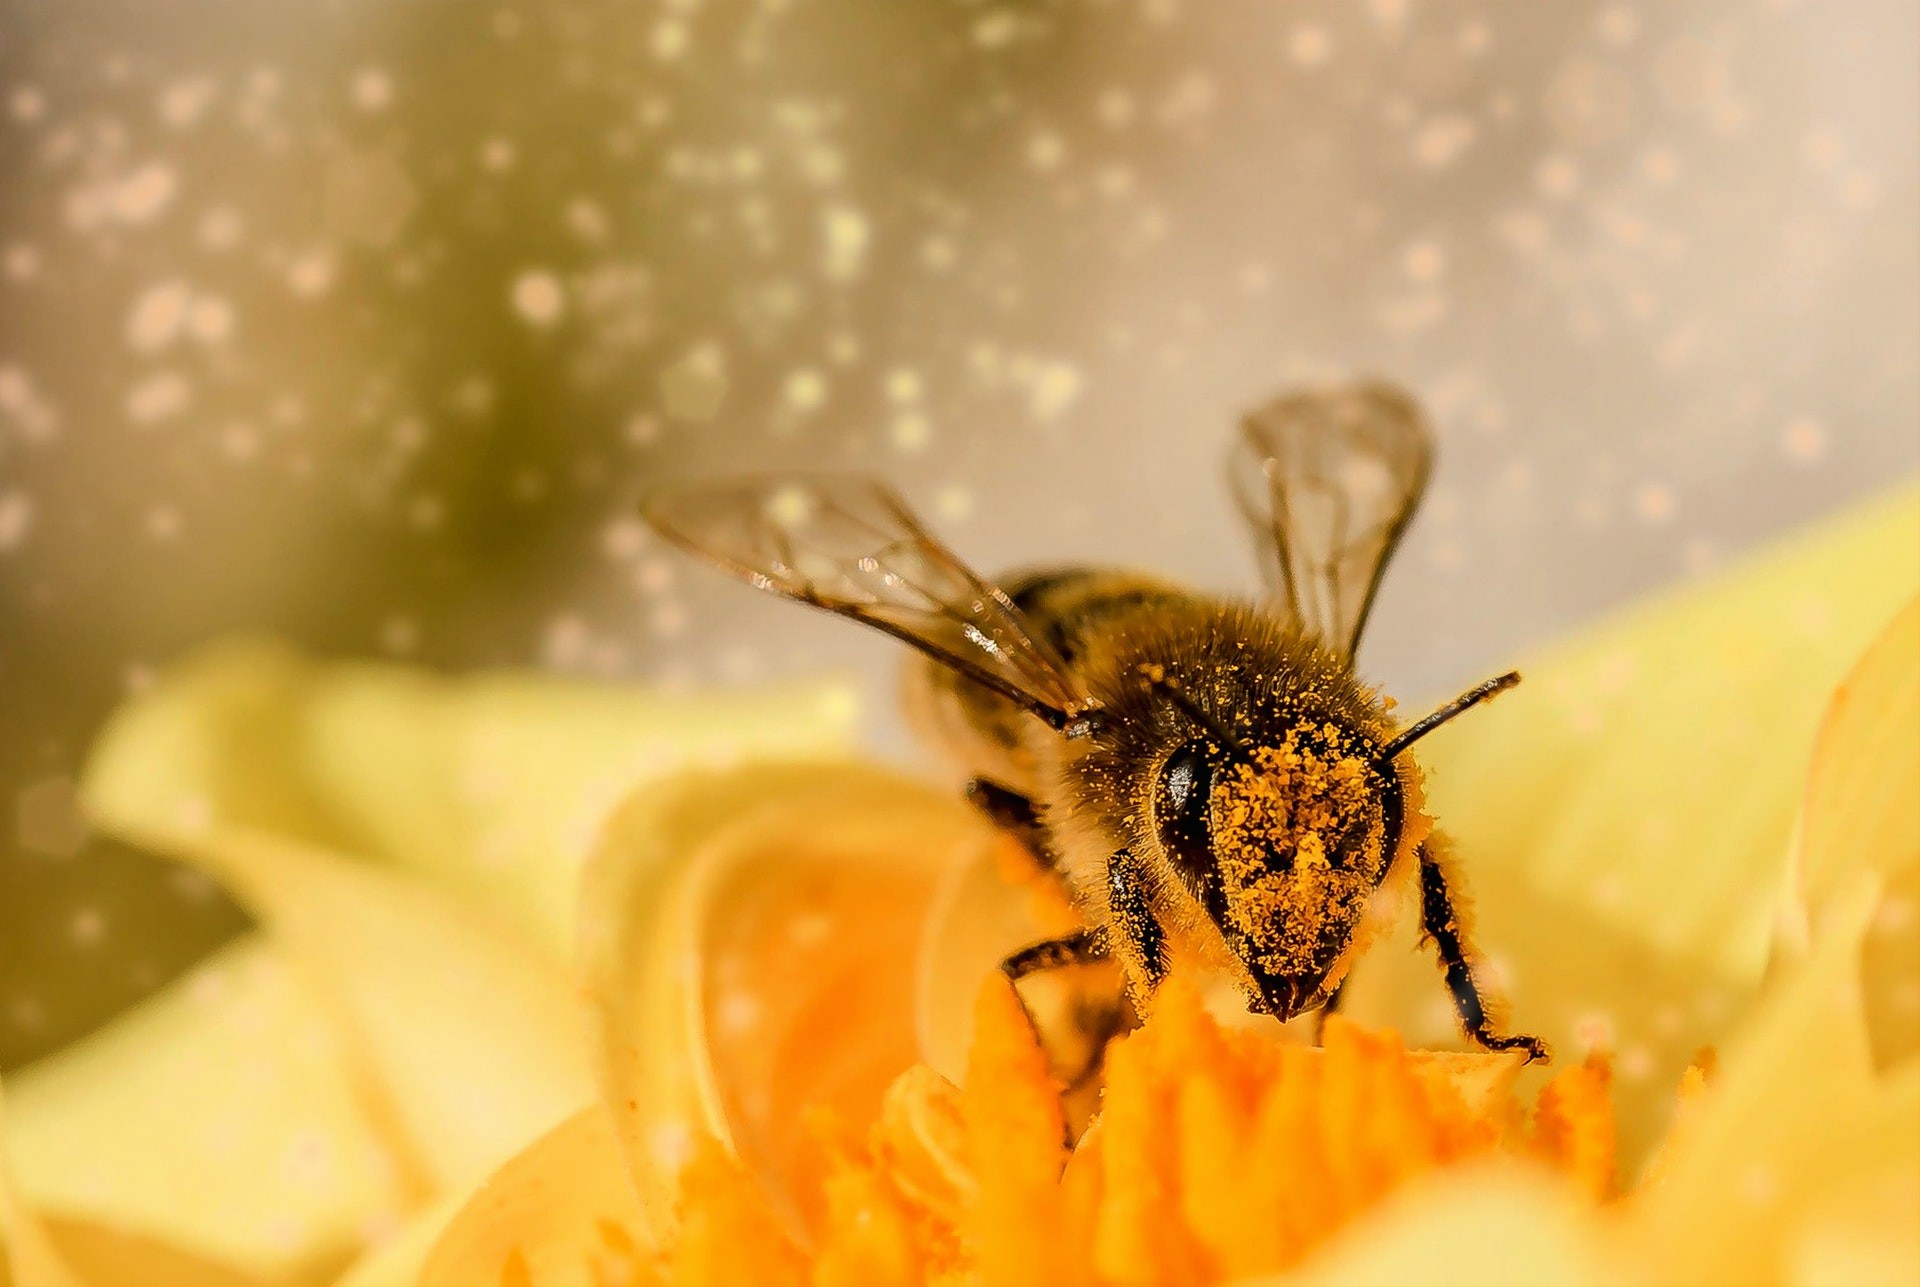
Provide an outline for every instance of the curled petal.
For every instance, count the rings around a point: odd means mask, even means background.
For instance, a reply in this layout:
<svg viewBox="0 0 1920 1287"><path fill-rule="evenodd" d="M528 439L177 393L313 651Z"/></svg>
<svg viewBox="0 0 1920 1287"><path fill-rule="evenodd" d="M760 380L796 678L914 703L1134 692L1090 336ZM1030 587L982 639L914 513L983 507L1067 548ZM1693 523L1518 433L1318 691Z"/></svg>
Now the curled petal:
<svg viewBox="0 0 1920 1287"><path fill-rule="evenodd" d="M636 793L610 821L582 885L580 958L593 1021L598 1080L657 1242L670 1234L676 1175L701 1135L719 1137L776 1198L778 1208L797 1231L809 1221L790 1180L812 1163L802 1107L826 1107L848 1122L872 1121L893 1078L916 1059L911 963L935 885L944 872L996 838L986 823L954 796L897 775L846 763L794 763L727 772L690 773Z"/></svg>
<svg viewBox="0 0 1920 1287"><path fill-rule="evenodd" d="M426 1257L418 1280L421 1287L468 1287L472 1284L642 1284L653 1281L653 1256L644 1239L637 1203L606 1113L596 1106L581 1110L505 1163L458 1209Z"/></svg>

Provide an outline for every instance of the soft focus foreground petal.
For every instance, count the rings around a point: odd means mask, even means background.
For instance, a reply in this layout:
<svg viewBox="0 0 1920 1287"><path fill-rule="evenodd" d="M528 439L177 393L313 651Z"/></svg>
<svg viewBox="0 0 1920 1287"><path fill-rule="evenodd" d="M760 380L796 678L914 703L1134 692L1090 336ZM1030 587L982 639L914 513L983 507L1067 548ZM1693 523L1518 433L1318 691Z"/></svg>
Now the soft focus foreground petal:
<svg viewBox="0 0 1920 1287"><path fill-rule="evenodd" d="M568 1119L502 1166L461 1206L427 1256L418 1280L422 1287L607 1287L611 1284L643 1285L654 1281L653 1260L644 1240L638 1205L606 1112L594 1105Z"/></svg>
<svg viewBox="0 0 1920 1287"><path fill-rule="evenodd" d="M224 950L91 1037L7 1079L9 1143L21 1193L43 1209L159 1241L263 1279L309 1279L344 1261L370 1231L395 1220L408 1196L382 1133L368 1115L326 1006L275 950L252 936Z"/></svg>
<svg viewBox="0 0 1920 1287"><path fill-rule="evenodd" d="M1517 1166L1483 1165L1474 1169L1451 1172L1409 1187L1348 1229L1296 1272L1243 1287L1399 1287L1597 1287L1631 1281L1608 1257L1597 1222L1545 1174Z"/></svg>
<svg viewBox="0 0 1920 1287"><path fill-rule="evenodd" d="M504 674L448 678L387 664L319 664L275 642L239 640L211 645L169 667L153 690L129 704L107 726L87 770L86 801L99 823L134 840L221 824L274 833L407 868L519 929L562 959L571 947L577 872L603 820L635 782L680 765L837 749L848 740L858 708L846 684L831 682L683 696L548 676Z"/></svg>
<svg viewBox="0 0 1920 1287"><path fill-rule="evenodd" d="M356 1259L333 1283L333 1287L415 1287L427 1259L451 1222L472 1197L472 1193L455 1193L445 1195L408 1216L404 1224L384 1235Z"/></svg>
<svg viewBox="0 0 1920 1287"><path fill-rule="evenodd" d="M1685 587L1598 625L1523 667L1526 683L1424 741L1430 808L1456 844L1476 940L1489 957L1487 976L1508 997L1508 1026L1545 1036L1567 1058L1600 1044L1617 1052L1622 1158L1630 1170L1668 1123L1673 1086L1699 1046L1721 1040L1759 986L1811 740L1832 688L1920 581L1920 495L1907 490L1801 535L1708 584ZM1351 1011L1369 1022L1393 1024L1417 1042L1446 1041L1456 1029L1429 950L1417 950L1410 906L1403 906L1398 929L1360 959L1348 992Z"/></svg>
<svg viewBox="0 0 1920 1287"><path fill-rule="evenodd" d="M369 865L290 838L215 825L189 837L152 837L150 847L210 872L257 917L331 1006L364 1100L386 1127L421 1199L468 1187L542 1131L593 1099L583 1042L584 1010L564 971L508 933L414 876Z"/></svg>
<svg viewBox="0 0 1920 1287"><path fill-rule="evenodd" d="M0 1287L78 1287L78 1279L59 1255L43 1223L29 1207L20 1192L11 1169L5 1094L0 1092Z"/></svg>
<svg viewBox="0 0 1920 1287"><path fill-rule="evenodd" d="M1877 872L1884 881L1880 904L1862 945L1862 982L1869 1035L1878 1065L1887 1069L1920 1053L1920 598L1901 613L1864 656L1835 695L1817 744L1798 832L1796 884L1782 919L1784 959L1804 950L1807 933L1819 933L1835 893L1862 871Z"/></svg>
<svg viewBox="0 0 1920 1287"><path fill-rule="evenodd" d="M1636 1249L1670 1281L1764 1283L1819 1280L1839 1266L1874 1260L1901 1254L1914 1209L1891 1229L1868 1222L1864 1243L1851 1238L1849 1221L1835 1219L1837 1202L1851 1195L1900 1192L1920 1184L1920 1066L1908 1066L1889 1078L1875 1074L1862 1017L1858 954L1878 898L1878 878L1868 871L1831 896L1828 927L1808 958L1776 982L1722 1063L1722 1072L1665 1153L1653 1184L1629 1208L1628 1236Z"/></svg>
<svg viewBox="0 0 1920 1287"><path fill-rule="evenodd" d="M669 1233L676 1178L697 1134L709 1131L727 1143L776 1195L791 1194L790 1178L810 1151L801 1108L824 1107L855 1123L877 1117L886 1086L914 1060L912 961L934 886L947 869L998 838L984 819L951 794L898 775L848 763L763 765L731 772L691 772L638 791L612 818L582 883L580 956L594 1017L599 1080L658 1242Z"/></svg>
<svg viewBox="0 0 1920 1287"><path fill-rule="evenodd" d="M1816 919L1837 888L1859 870L1878 870L1884 877L1920 863L1920 599L1915 599L1888 625L1833 695L1814 753L1799 830L1798 873L1809 909Z"/></svg>

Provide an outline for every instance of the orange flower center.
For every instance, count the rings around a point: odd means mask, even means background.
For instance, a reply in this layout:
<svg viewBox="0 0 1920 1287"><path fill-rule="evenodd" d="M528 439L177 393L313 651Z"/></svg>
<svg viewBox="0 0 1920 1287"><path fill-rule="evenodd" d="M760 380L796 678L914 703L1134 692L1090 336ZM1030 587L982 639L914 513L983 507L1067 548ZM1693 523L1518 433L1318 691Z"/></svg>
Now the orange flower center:
<svg viewBox="0 0 1920 1287"><path fill-rule="evenodd" d="M1228 1281L1287 1268L1410 1179L1468 1159L1495 1154L1526 1155L1558 1171L1598 1202L1612 1195L1614 1155L1607 1068L1597 1060L1565 1071L1542 1092L1530 1116L1512 1097L1517 1057L1409 1052L1398 1036L1331 1018L1319 1049L1295 1045L1266 1029L1226 1029L1207 1013L1197 992L1175 980L1162 989L1145 1024L1110 1047L1100 1120L1069 1152L1058 1093L1018 998L996 977L977 1000L975 1041L964 1088L918 1066L899 1077L864 1136L833 1120L816 1121L817 1157L798 1180L804 1228L788 1228L746 1172L712 1145L686 1171L681 1232L667 1271L680 1287L756 1282L824 1287L958 1282L1096 1284L1135 1287Z"/></svg>

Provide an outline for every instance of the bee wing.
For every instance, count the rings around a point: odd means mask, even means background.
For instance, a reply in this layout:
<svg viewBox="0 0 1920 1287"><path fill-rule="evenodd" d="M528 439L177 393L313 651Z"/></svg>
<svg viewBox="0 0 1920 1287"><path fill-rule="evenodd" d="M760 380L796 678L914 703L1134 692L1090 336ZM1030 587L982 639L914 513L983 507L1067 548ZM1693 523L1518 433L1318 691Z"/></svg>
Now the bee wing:
<svg viewBox="0 0 1920 1287"><path fill-rule="evenodd" d="M1431 468L1432 430L1414 400L1394 387L1375 381L1288 394L1247 416L1230 468L1237 503L1254 529L1270 594L1284 599L1303 628L1317 634L1327 647L1349 657L1355 651L1384 569L1421 500Z"/></svg>
<svg viewBox="0 0 1920 1287"><path fill-rule="evenodd" d="M666 538L758 588L864 622L896 637L1061 727L1089 704L1086 696L1004 592L974 572L925 530L896 493L870 477L852 475L748 478L678 486L655 493L642 506L647 520Z"/></svg>

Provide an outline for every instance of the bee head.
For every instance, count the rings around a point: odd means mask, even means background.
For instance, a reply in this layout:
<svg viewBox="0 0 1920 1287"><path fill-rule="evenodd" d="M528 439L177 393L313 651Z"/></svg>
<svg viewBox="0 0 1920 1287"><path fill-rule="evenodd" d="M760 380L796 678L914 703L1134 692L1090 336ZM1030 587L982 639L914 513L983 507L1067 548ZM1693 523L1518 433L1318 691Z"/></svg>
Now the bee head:
<svg viewBox="0 0 1920 1287"><path fill-rule="evenodd" d="M1160 820L1170 859L1194 876L1204 869L1203 896L1226 942L1243 963L1258 991L1260 1007L1285 1020L1322 1002L1336 980L1330 980L1390 862L1398 786L1370 740L1331 721L1308 718L1291 725L1277 742L1241 747L1230 757L1205 756L1196 744L1173 754L1162 771Z"/></svg>

